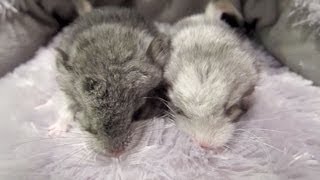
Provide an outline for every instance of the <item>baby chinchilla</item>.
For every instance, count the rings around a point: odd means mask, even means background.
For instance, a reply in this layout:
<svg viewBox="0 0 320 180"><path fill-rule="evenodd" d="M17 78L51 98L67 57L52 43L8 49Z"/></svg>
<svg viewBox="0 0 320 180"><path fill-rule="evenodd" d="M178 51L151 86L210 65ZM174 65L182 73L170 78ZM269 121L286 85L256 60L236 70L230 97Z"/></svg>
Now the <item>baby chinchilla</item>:
<svg viewBox="0 0 320 180"><path fill-rule="evenodd" d="M155 91L158 87L163 79L163 67L168 56L170 41L165 35L158 33L155 27L133 10L125 8L109 7L97 9L85 14L74 22L62 37L62 41L57 50L58 54L57 67L59 73L58 82L67 99L65 106L67 109L62 117L52 128L53 133L58 129L66 130L66 120L70 120L75 113L78 112L79 121L82 128L88 132L94 137L96 145L105 152L118 153L123 151L130 141L132 130L132 123L133 117L137 118L137 113L141 114L141 107L146 103L147 97Z"/></svg>
<svg viewBox="0 0 320 180"><path fill-rule="evenodd" d="M253 91L257 78L257 70L255 64L256 57L253 53L249 42L245 39L238 36L239 35L218 17L223 13L210 4L207 9L205 14L195 15L184 19L177 23L173 32L172 39L172 47L171 58L166 67L164 76L170 87L168 94L172 104L170 109L173 109L173 118L176 123L177 127L189 134L201 146L207 148L217 148L226 144L232 136L234 129L233 121L237 119L246 109L245 102L246 97Z"/></svg>

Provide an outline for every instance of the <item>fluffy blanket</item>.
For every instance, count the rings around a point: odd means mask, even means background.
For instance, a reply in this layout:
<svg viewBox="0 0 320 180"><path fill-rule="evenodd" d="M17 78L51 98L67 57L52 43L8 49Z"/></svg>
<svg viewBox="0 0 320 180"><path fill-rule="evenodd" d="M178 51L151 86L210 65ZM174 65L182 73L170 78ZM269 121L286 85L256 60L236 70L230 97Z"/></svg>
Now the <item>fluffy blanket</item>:
<svg viewBox="0 0 320 180"><path fill-rule="evenodd" d="M139 144L135 149L117 158L112 158L96 155L85 145L86 138L76 125L71 131L60 137L51 138L47 136L47 127L57 119L57 113L60 107L59 92L55 79L55 52L50 47L39 50L36 57L0 80L0 179L12 180L17 179L23 179L42 180L46 179L59 180L75 179L80 180L97 180L108 179L112 180L129 179L173 179L177 180L196 179L225 180L229 179L244 180L290 179L313 180L320 178L320 88L313 86L311 82L289 71L287 67L282 67L269 56L262 53L260 59L262 68L259 82L254 93L254 101L253 106L241 119L238 123L238 128L231 142L220 152L208 151L202 149L192 142L190 138L176 128L172 122L162 118L150 120L142 129Z"/></svg>

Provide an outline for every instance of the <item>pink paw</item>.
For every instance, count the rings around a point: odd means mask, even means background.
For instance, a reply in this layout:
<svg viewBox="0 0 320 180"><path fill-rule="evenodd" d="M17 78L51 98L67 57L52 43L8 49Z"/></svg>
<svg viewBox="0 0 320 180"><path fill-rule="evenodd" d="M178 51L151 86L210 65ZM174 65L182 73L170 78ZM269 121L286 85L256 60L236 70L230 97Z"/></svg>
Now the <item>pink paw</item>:
<svg viewBox="0 0 320 180"><path fill-rule="evenodd" d="M65 133L68 132L71 127L71 125L66 122L57 121L57 122L50 126L48 129L49 132L48 133L49 136L60 136Z"/></svg>

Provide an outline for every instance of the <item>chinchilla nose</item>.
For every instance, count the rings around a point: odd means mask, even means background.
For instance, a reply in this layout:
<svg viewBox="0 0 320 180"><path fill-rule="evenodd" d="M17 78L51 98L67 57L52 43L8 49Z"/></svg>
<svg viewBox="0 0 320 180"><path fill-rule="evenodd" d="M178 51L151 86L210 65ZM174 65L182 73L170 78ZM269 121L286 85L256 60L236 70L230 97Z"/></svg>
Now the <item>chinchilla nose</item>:
<svg viewBox="0 0 320 180"><path fill-rule="evenodd" d="M202 149L209 150L213 149L212 148L208 143L197 140L193 138L192 140L194 140L192 141L199 145Z"/></svg>
<svg viewBox="0 0 320 180"><path fill-rule="evenodd" d="M121 156L124 152L125 149L122 147L123 148L118 148L111 150L111 155L115 157L117 157Z"/></svg>
<svg viewBox="0 0 320 180"><path fill-rule="evenodd" d="M199 143L199 146L204 149L207 150L211 149L209 145L205 143Z"/></svg>
<svg viewBox="0 0 320 180"><path fill-rule="evenodd" d="M117 157L122 156L120 155L124 152L122 151L114 151L110 153L115 157Z"/></svg>

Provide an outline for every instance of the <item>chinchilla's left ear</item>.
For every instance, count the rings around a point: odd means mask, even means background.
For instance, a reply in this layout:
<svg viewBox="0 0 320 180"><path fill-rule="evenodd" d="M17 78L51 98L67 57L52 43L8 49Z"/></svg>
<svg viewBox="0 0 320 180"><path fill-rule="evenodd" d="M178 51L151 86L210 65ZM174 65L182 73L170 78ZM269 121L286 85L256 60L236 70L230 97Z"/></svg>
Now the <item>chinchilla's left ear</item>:
<svg viewBox="0 0 320 180"><path fill-rule="evenodd" d="M226 13L222 13L221 18L220 16L221 20L222 20L227 23L230 27L235 28L239 28L243 25L241 25L242 23L238 21L237 17L235 15Z"/></svg>
<svg viewBox="0 0 320 180"><path fill-rule="evenodd" d="M147 50L147 56L149 56L152 60L153 61L160 66L163 67L165 66L170 57L171 51L171 40L169 36L162 33L160 33L152 40Z"/></svg>
<svg viewBox="0 0 320 180"><path fill-rule="evenodd" d="M69 57L67 53L60 48L55 48L55 49L57 53L57 61L56 61L58 69L61 69L62 68L66 70L67 71L73 71L73 70L70 64L69 63Z"/></svg>
<svg viewBox="0 0 320 180"><path fill-rule="evenodd" d="M207 6L205 11L205 15L211 19L218 19L222 20L226 23L232 27L242 27L244 22L244 19L240 11L237 6L236 6L232 0L216 0L214 1L210 1Z"/></svg>

